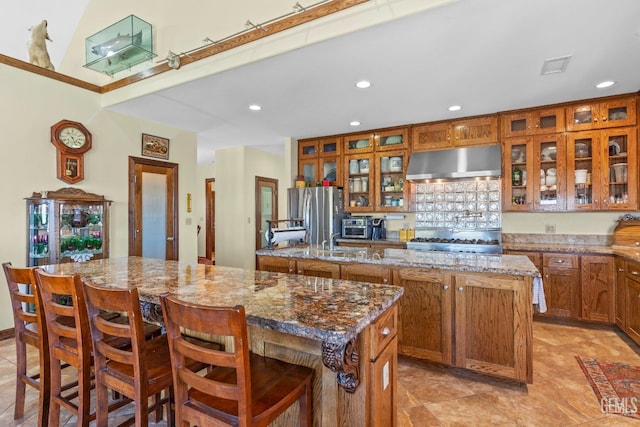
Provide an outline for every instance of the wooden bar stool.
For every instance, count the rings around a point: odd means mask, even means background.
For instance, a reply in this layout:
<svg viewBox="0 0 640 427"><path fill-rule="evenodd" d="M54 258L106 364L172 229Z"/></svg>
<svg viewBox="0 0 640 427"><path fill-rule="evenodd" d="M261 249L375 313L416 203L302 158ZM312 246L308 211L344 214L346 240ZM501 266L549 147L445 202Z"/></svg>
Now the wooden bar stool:
<svg viewBox="0 0 640 427"><path fill-rule="evenodd" d="M311 392L312 369L249 353L247 327L244 307L212 307L182 302L177 297L164 294L161 298L163 312L171 356L174 384L176 424L184 427L190 424L200 425L266 426L298 400L300 409L299 426L312 426ZM231 353L208 349L186 339L181 332L181 328L202 333L232 337L235 351ZM203 375L193 371L186 366L186 360L197 360L215 367Z"/></svg>
<svg viewBox="0 0 640 427"><path fill-rule="evenodd" d="M16 393L14 419L22 418L24 414L26 384L39 390L39 401L38 426L46 426L49 410L49 384L48 379L49 365L48 340L46 332L41 324L39 305L37 299L38 294L35 289L35 278L33 274L34 268L15 268L8 262L2 264L9 290L14 319L16 355ZM39 350L39 372L32 375L27 374L27 344ZM19 284L24 285L25 289L21 290Z"/></svg>
<svg viewBox="0 0 640 427"><path fill-rule="evenodd" d="M82 285L79 275L53 275L40 270L34 270L36 281L41 303L41 309L46 325L49 348L50 368L50 392L49 425L58 427L60 420L60 408L64 407L71 412L77 415L77 426L87 427L96 414L90 411L90 394L92 386L92 368L93 362L91 336ZM65 363L76 368L78 372L77 390L66 394L62 384L61 366ZM119 399L110 405L110 411L131 402L127 399ZM60 302L60 296L69 296L72 306L65 305Z"/></svg>
<svg viewBox="0 0 640 427"><path fill-rule="evenodd" d="M113 390L135 401L135 425L147 427L148 423L148 411L157 410L155 422L160 422L162 405L167 405L168 425L173 425L172 412L170 406L172 391L172 376L170 359L166 335L145 341L140 303L137 288L117 289L101 287L87 280L83 283L94 348L96 391L96 422L98 426L107 426L108 390ZM120 311L126 313L127 323L114 322L99 316L101 311ZM131 342L130 349L123 349L113 345L113 338L125 339ZM156 399L155 404L149 407L149 397L158 397L163 390L167 390L164 399Z"/></svg>

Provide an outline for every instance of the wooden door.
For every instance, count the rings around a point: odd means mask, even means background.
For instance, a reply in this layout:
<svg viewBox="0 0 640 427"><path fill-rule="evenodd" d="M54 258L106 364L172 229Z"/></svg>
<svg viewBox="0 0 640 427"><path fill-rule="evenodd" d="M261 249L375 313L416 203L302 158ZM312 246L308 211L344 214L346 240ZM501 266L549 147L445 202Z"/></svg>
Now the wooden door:
<svg viewBox="0 0 640 427"><path fill-rule="evenodd" d="M178 260L178 222L179 218L178 203L178 164L142 158L129 157L129 255L156 258L170 260Z"/></svg>
<svg viewBox="0 0 640 427"><path fill-rule="evenodd" d="M598 256L586 255L581 257L582 273L582 319L589 320L612 323L614 322L615 305L614 292L614 261L612 256Z"/></svg>
<svg viewBox="0 0 640 427"><path fill-rule="evenodd" d="M576 269L559 268L551 267L543 267L544 285L544 290L547 307L547 315L553 316L573 318L580 318L581 312L581 301L579 293L580 285L580 270Z"/></svg>
<svg viewBox="0 0 640 427"><path fill-rule="evenodd" d="M340 277L340 265L328 261L306 260L302 260L298 259L296 262L297 270L297 274L301 275L319 277L339 279Z"/></svg>
<svg viewBox="0 0 640 427"><path fill-rule="evenodd" d="M531 309L531 278L485 274L456 274L454 279L455 309L455 365L461 367L493 375L516 379L530 383L532 379L532 354L526 350L532 346Z"/></svg>
<svg viewBox="0 0 640 427"><path fill-rule="evenodd" d="M639 282L628 277L625 280L626 286L627 308L626 312L627 316L627 326L626 331L630 338L632 338L636 343L640 344L640 282Z"/></svg>
<svg viewBox="0 0 640 427"><path fill-rule="evenodd" d="M371 425L374 427L393 427L397 425L397 380L398 372L397 349L397 337L394 337L386 347L371 364L371 375L372 379L370 388L371 392Z"/></svg>
<svg viewBox="0 0 640 427"><path fill-rule="evenodd" d="M295 274L296 261L291 258L276 257L266 256L257 256L256 269L262 271L274 272L291 274Z"/></svg>
<svg viewBox="0 0 640 427"><path fill-rule="evenodd" d="M255 238L256 246L256 250L260 249L267 246L267 240L265 234L268 229L268 221L273 220L278 220L278 205L277 201L278 193L278 180L255 176L255 214L256 234ZM273 225L277 228L277 223Z"/></svg>
<svg viewBox="0 0 640 427"><path fill-rule="evenodd" d="M533 210L534 188L534 184L539 183L539 169L534 169L534 163L533 144L531 138L510 138L504 141L503 160L505 175L503 179L503 207L505 211L529 211ZM519 176L519 181L514 183L514 174Z"/></svg>
<svg viewBox="0 0 640 427"><path fill-rule="evenodd" d="M390 284L391 272L389 268L383 266L367 264L344 264L341 269L341 278L346 280L359 281L381 284Z"/></svg>
<svg viewBox="0 0 640 427"><path fill-rule="evenodd" d="M206 206L205 241L206 239L205 248L205 257L211 260L215 260L215 190L214 186L215 178L205 179L205 200Z"/></svg>
<svg viewBox="0 0 640 427"><path fill-rule="evenodd" d="M451 275L433 270L417 268L401 268L394 271L393 284L404 288L404 294L400 300L399 309L399 350L401 354L448 364L452 364L452 336L453 316L451 282Z"/></svg>

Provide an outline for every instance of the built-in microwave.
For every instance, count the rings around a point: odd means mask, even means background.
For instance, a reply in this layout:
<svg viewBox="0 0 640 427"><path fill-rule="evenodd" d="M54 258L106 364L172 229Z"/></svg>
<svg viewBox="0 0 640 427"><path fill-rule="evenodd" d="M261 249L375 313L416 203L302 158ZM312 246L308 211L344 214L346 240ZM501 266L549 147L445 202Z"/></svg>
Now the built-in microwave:
<svg viewBox="0 0 640 427"><path fill-rule="evenodd" d="M371 239L372 235L372 217L363 216L361 217L353 217L347 218L342 220L342 238L365 239Z"/></svg>

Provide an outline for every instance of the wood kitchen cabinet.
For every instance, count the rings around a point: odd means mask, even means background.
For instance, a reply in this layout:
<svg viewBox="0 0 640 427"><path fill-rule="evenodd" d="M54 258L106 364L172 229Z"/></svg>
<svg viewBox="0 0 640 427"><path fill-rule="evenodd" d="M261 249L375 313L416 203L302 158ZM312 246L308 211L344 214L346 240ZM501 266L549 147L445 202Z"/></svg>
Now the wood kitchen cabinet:
<svg viewBox="0 0 640 427"><path fill-rule="evenodd" d="M340 265L329 261L310 260L296 259L296 274L308 276L329 278L340 279Z"/></svg>
<svg viewBox="0 0 640 427"><path fill-rule="evenodd" d="M566 194L565 151L566 143L564 134L543 135L519 138L509 138L504 142L503 157L503 162L505 173L503 180L503 210L508 211L561 211L565 209Z"/></svg>
<svg viewBox="0 0 640 427"><path fill-rule="evenodd" d="M531 290L531 280L520 277L484 274L456 273L454 278L455 310L455 366L471 369L475 371L519 380L528 383L532 382L532 329L530 320L532 315ZM518 329L523 333L515 333Z"/></svg>
<svg viewBox="0 0 640 427"><path fill-rule="evenodd" d="M637 210L638 205L637 192L638 194L637 178L637 128L624 127L619 128L568 133L567 144L567 210L586 210L591 211L596 210L620 211ZM578 176L582 170L582 177Z"/></svg>
<svg viewBox="0 0 640 427"><path fill-rule="evenodd" d="M626 274L625 267L625 262L622 258L616 257L615 262L615 272L616 276L615 283L615 322L617 326L623 330L626 330L626 311L627 305L625 275Z"/></svg>
<svg viewBox="0 0 640 427"><path fill-rule="evenodd" d="M404 182L408 163L408 128L404 127L377 131L369 134L352 135L344 138L344 152L348 154L344 156L345 212L390 212L399 211L403 212L409 210L409 186Z"/></svg>
<svg viewBox="0 0 640 427"><path fill-rule="evenodd" d="M582 313L581 306L581 288L579 262L579 257L573 254L557 253L543 253L543 282L547 311L544 315L549 316L563 317L579 319Z"/></svg>
<svg viewBox="0 0 640 427"><path fill-rule="evenodd" d="M618 98L611 98L577 103L570 106L566 107L566 131L576 131L609 128L623 126L632 126L636 124L637 109L636 105L637 101L635 96L626 96Z"/></svg>
<svg viewBox="0 0 640 427"><path fill-rule="evenodd" d="M615 277L614 260L612 256L582 255L580 261L582 269L581 279L582 287L581 291L582 305L582 319L609 323L615 323Z"/></svg>
<svg viewBox="0 0 640 427"><path fill-rule="evenodd" d="M508 138L534 135L560 133L565 131L565 112L563 107L552 107L551 108L531 109L519 112L503 114L501 118L502 125L501 129L503 138Z"/></svg>
<svg viewBox="0 0 640 427"><path fill-rule="evenodd" d="M397 327L398 321L397 308L394 306L373 323L370 328L371 335L370 339L371 347L370 353L371 385L370 425L377 427L392 427L397 425L397 381L391 381L397 377L398 362L397 357Z"/></svg>
<svg viewBox="0 0 640 427"><path fill-rule="evenodd" d="M291 258L278 257L274 256L256 256L256 270L281 273L296 274L296 263L295 259Z"/></svg>
<svg viewBox="0 0 640 427"><path fill-rule="evenodd" d="M449 121L429 123L414 125L412 131L412 151L426 151L457 147L497 144L498 140L498 115L489 115L480 117L472 117L464 119Z"/></svg>
<svg viewBox="0 0 640 427"><path fill-rule="evenodd" d="M342 172L343 163L341 154L342 148L342 137L327 137L318 139L300 140L298 143L298 174L304 176L304 181L313 186L318 182L327 179L333 186L342 186L343 170Z"/></svg>
<svg viewBox="0 0 640 427"><path fill-rule="evenodd" d="M387 284L391 283L391 270L387 267L378 265L364 264L345 264L341 266L341 279L382 284Z"/></svg>
<svg viewBox="0 0 640 427"><path fill-rule="evenodd" d="M447 364L452 364L453 360L453 305L451 285L451 274L436 270L416 268L399 268L394 270L393 285L404 287L404 294L400 301L399 308L399 352L405 355Z"/></svg>
<svg viewBox="0 0 640 427"><path fill-rule="evenodd" d="M625 283L626 305L626 327L624 330L635 343L640 344L640 264L632 261L626 261Z"/></svg>

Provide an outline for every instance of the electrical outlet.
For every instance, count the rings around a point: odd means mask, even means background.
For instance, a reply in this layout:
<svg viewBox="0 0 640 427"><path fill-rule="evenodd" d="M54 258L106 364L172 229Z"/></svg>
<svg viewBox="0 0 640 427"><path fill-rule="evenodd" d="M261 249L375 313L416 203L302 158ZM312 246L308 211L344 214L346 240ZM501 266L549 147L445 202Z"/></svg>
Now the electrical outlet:
<svg viewBox="0 0 640 427"><path fill-rule="evenodd" d="M555 224L546 224L545 227L545 233L554 233L556 232L556 228Z"/></svg>

